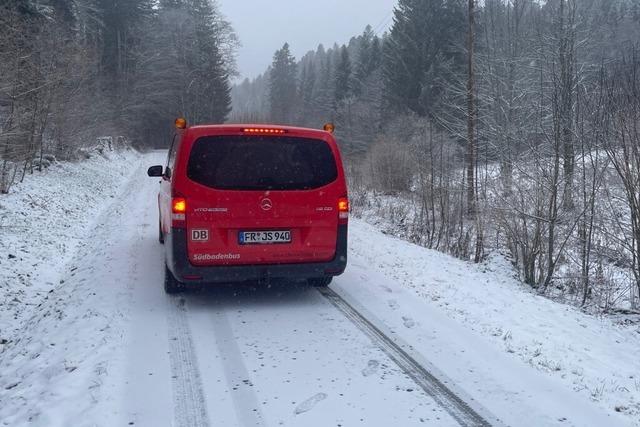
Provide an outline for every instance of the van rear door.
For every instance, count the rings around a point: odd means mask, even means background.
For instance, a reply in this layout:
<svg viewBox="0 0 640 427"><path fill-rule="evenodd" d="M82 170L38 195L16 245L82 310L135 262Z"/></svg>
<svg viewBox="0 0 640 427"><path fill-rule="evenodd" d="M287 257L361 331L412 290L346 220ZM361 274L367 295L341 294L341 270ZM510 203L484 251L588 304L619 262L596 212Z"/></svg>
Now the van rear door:
<svg viewBox="0 0 640 427"><path fill-rule="evenodd" d="M339 173L332 147L325 140L284 135L225 135L201 137L194 142L188 159L187 174L192 190L188 195L187 226L189 259L193 265L243 265L321 262L331 261L335 257L338 225L338 202L345 192L344 177Z"/></svg>

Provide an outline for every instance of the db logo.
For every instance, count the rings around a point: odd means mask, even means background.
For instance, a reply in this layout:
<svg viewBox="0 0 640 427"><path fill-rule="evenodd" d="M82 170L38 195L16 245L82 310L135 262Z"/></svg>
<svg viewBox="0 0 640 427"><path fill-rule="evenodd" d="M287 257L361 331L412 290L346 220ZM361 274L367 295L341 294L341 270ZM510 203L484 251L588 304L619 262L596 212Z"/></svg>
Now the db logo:
<svg viewBox="0 0 640 427"><path fill-rule="evenodd" d="M191 231L192 235L192 241L198 241L205 242L209 240L209 230L203 229L194 229Z"/></svg>

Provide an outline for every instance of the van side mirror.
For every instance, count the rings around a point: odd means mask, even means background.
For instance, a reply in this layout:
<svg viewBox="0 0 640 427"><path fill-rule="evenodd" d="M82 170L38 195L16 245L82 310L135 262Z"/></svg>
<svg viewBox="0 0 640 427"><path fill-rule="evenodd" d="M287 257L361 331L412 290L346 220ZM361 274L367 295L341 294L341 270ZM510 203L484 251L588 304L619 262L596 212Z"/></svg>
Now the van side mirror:
<svg viewBox="0 0 640 427"><path fill-rule="evenodd" d="M153 166L148 169L147 173L149 177L162 177L163 175L163 166L159 165L155 165L157 166Z"/></svg>

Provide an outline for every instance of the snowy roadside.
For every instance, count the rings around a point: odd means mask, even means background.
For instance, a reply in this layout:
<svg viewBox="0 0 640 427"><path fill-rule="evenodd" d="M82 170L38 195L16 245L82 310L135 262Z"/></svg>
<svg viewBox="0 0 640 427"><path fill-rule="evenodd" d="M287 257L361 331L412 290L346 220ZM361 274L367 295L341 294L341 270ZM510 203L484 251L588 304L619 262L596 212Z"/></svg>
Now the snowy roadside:
<svg viewBox="0 0 640 427"><path fill-rule="evenodd" d="M517 365L530 367L517 375L526 376L532 381L547 378L569 391L587 406L599 407L612 417L608 425L617 425L626 418L630 425L640 426L640 325L618 325L608 318L598 318L532 293L519 281L510 265L496 256L478 266L383 234L376 227L359 220L353 220L350 229L350 269L346 274L353 279L337 283L360 304L378 317L403 339L419 350L456 382L481 401L484 391L487 407L502 415L508 405L492 408L500 400L488 383L495 382L498 388L511 381L514 374L489 357L518 361ZM515 419L527 413L518 413L517 406L530 399L532 407L544 403L552 415L551 402L544 402L542 394L557 397L552 391L536 393L533 388L520 389L514 383L512 392L521 396L517 398L505 398ZM467 343L456 342L461 354L441 354L440 345L454 347L449 341L462 341L462 337L446 336L443 331L467 335L462 328L472 332ZM573 409L567 404L565 408L558 408L558 413L580 414L580 405ZM480 339L469 354L469 346L476 337ZM486 377L479 381L479 370L485 370ZM483 353L477 346L489 348Z"/></svg>
<svg viewBox="0 0 640 427"><path fill-rule="evenodd" d="M28 294L37 306L15 311L20 318L13 337L0 351L0 365L4 367L0 380L0 424L54 427L112 425L105 414L95 415L94 411L99 401L111 409L118 393L105 393L103 385L107 378L115 375L122 348L122 337L132 283L138 280L135 258L141 252L139 235L155 228L151 223L139 223L140 218L153 212L154 196L148 189L157 187L157 181L147 179L144 173L147 162L162 162L163 152L143 155L131 151L78 164L63 166L63 170L38 180L32 189L34 194L54 198L69 211L53 210L46 228L35 225L37 215L33 215L31 226L35 241L31 250L47 261L33 276L52 283L45 285L33 282L33 287L42 289ZM70 233L74 235L73 243L64 245L64 256L44 258L59 249L48 241L65 240ZM72 223L65 221L69 213L74 214ZM55 190L42 186L43 180Z"/></svg>
<svg viewBox="0 0 640 427"><path fill-rule="evenodd" d="M102 155L95 154L91 159L75 163L67 162L54 163L43 172L27 177L23 183L16 185L8 195L0 196L0 344L0 352L20 330L32 309L40 304L46 296L62 280L67 264L80 246L91 237L87 235L101 212L107 205L106 201L114 199L121 192L121 188L138 166L140 155L131 149Z"/></svg>

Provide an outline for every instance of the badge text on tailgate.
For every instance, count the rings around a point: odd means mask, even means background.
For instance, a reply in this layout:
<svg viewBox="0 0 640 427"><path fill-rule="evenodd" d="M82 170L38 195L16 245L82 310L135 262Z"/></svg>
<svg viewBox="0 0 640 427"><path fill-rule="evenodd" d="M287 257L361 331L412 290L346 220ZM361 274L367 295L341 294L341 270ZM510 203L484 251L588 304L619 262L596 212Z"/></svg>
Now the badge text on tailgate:
<svg viewBox="0 0 640 427"><path fill-rule="evenodd" d="M192 229L191 232L192 237L192 241L204 242L209 241L209 230L205 229Z"/></svg>

